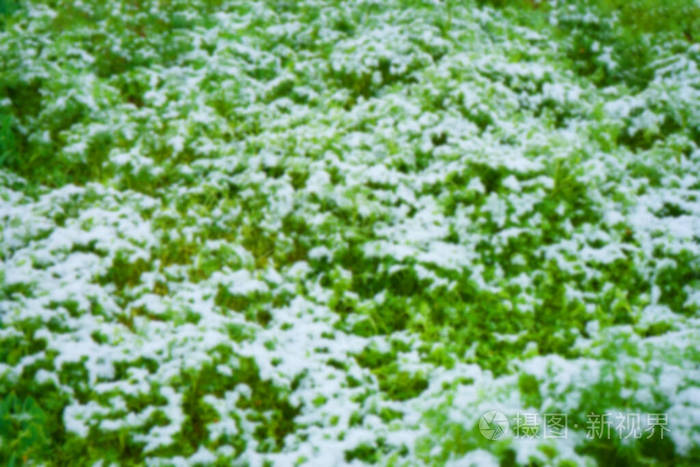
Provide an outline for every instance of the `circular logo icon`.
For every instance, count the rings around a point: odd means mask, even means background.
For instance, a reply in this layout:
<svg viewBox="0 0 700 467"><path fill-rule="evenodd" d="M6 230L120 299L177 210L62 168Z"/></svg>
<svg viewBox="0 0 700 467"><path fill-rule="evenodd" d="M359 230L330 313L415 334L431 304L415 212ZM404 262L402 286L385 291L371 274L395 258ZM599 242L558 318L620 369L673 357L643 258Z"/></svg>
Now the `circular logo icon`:
<svg viewBox="0 0 700 467"><path fill-rule="evenodd" d="M481 415L479 422L479 430L484 437L489 440L499 440L505 435L509 426L507 418L503 413L496 410L490 410Z"/></svg>

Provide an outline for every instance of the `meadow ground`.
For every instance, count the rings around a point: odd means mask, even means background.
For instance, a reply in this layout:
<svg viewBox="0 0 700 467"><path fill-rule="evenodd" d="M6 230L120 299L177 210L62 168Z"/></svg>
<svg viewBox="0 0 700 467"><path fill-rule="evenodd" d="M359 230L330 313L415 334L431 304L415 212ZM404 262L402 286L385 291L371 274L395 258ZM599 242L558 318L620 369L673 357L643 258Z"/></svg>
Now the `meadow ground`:
<svg viewBox="0 0 700 467"><path fill-rule="evenodd" d="M700 461L700 86L699 8L697 1L443 1L25 0L0 0L0 465L334 465L369 463L388 465L699 465Z"/></svg>

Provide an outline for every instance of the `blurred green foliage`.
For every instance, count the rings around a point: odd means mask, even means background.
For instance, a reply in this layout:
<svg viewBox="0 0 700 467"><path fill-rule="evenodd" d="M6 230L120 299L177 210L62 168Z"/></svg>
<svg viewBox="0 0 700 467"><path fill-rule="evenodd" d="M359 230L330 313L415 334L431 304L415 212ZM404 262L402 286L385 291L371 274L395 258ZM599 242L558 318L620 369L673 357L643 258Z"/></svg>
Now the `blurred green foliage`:
<svg viewBox="0 0 700 467"><path fill-rule="evenodd" d="M478 4L501 8L513 17L537 29L544 27L548 23L553 24L555 34L567 44L566 53L577 73L588 77L600 87L623 83L634 89L643 89L652 80L654 75L655 47L661 43L677 42L679 47L697 43L697 33L700 29L700 5L693 0L579 0L575 2L563 2L553 7L551 3L538 0L477 0Z"/></svg>
<svg viewBox="0 0 700 467"><path fill-rule="evenodd" d="M16 156L17 147L15 137L12 131L12 116L6 113L3 113L0 109L0 167L10 166L11 168L14 164L14 160Z"/></svg>
<svg viewBox="0 0 700 467"><path fill-rule="evenodd" d="M4 17L10 15L16 11L19 7L19 3L15 0L0 0L0 26L3 26Z"/></svg>
<svg viewBox="0 0 700 467"><path fill-rule="evenodd" d="M24 465L45 457L47 448L49 444L49 440L44 429L47 421L46 414L32 397L20 398L13 392L3 398L0 402L0 457L0 463L9 467Z"/></svg>
<svg viewBox="0 0 700 467"><path fill-rule="evenodd" d="M576 343L591 338L586 324L635 326L645 336L662 334L674 327L663 320L641 327L634 311L643 308L650 285L659 286L660 302L689 317L697 313L697 305L687 300L700 281L692 254L659 252L658 259L670 258L649 283L635 258L590 265L600 273L593 279L542 257L542 247L570 239L572 231L601 223L601 212L583 173L587 155L584 150L567 159L553 158L539 170L517 175L518 183L540 175L553 183L542 195L526 187L521 195L534 198L533 215L502 226L485 203L490 195L505 196L511 169L467 160L441 183L424 187L423 195L435 196L448 218L469 206L469 225L490 239L475 244L475 269L495 290L476 283L468 270L431 269L446 285L434 285L416 272L416 260L368 256L362 246L375 237L381 214L366 214L361 198L395 189L378 183L349 192L358 198L342 205L317 193L310 198L328 218L318 226L298 214L282 217L278 231L264 226L270 203L268 187L254 191L234 176L199 193L180 189L173 204L184 218L195 209L207 218L238 209L250 216L234 229L224 222L203 227L195 239L184 236L178 219L156 218L153 225L166 231L146 259L133 259L128 251L118 251L95 282L114 287L113 295L122 306L148 274L172 266L186 265L190 281L202 281L225 269L282 267L308 260L321 285L332 291L328 306L339 318L334 327L365 338L409 331L423 340L417 348L422 360L447 367L470 362L497 376L518 374L512 360L542 355L576 358L583 355ZM198 156L188 148L175 156L167 145L169 122L156 129L139 116L139 151L162 171L110 165L111 150L126 151L138 145L116 130L91 132L105 123L99 111L139 112L148 108L147 69L170 67L193 50L182 30L208 27L208 15L223 3L211 0L189 17L187 1L160 2L173 7L159 16L147 11L129 23L97 6L90 15L66 6L43 29L60 58L74 42L97 57L83 72L96 78L95 96L102 98L96 110L71 93L61 108L50 104L83 86L70 72L27 80L16 65L22 62L22 49L14 44L0 61L0 166L48 187L108 179L117 173L117 189L131 189L152 195L176 181L187 188L202 184L202 173L178 174L177 165L189 166ZM561 48L556 63L601 87L619 84L623 94L646 87L654 77L655 46L667 40L679 49L697 41L698 7L694 1L610 0L563 2L478 0L476 4L496 6L545 37L551 33ZM245 450L245 438L227 434L211 440L208 427L221 417L208 401L244 384L252 391L238 401L233 419L241 425L253 422L258 452L277 452L285 448L285 438L299 428L295 419L304 408L293 404L288 390L262 377L254 359L241 359L232 376L220 373L216 364L230 365L230 354L209 365L185 371L173 383L183 392L185 421L174 442L154 454L166 456L195 453L199 447L233 446L236 456ZM14 381L0 379L0 393L16 390L0 403L0 461L11 465L45 459L50 445L60 465L92 461L141 462L144 454L127 427L115 433L92 430L84 440L66 431L61 423L68 396L34 383L38 368L52 368L49 355ZM261 55L279 46L281 62L257 60L226 85L214 71L201 84L222 89L211 95L211 107L227 120L228 127L206 129L214 138L241 143L242 159L269 146L261 116L242 113L245 75L264 82L275 78L280 68L295 68L293 51L319 51L319 60L326 64L334 47L315 36L290 36L284 39L260 38ZM450 47L429 45L417 37L408 54L418 56L401 71L392 70L393 60L360 49L357 58L378 58L368 69L358 71L353 61L319 69L319 81L342 97L337 105L349 108L403 86L425 93L422 111L445 111L456 89L447 85L430 95L416 77L447 54ZM385 399L394 403L420 397L430 385L426 373L402 370L400 355L412 349L394 344L389 352L368 347L353 356ZM477 74L520 95L523 109L542 119L546 131L565 128L571 120L589 117L572 102L550 99L529 103L557 80L549 76L517 76L484 67ZM650 150L670 133L688 127L689 117L644 103L673 124L637 137L630 118L611 121L598 114L592 138L605 149ZM212 300L220 311L242 314L251 326L274 326L272 309L305 292L300 288L270 293L236 293L219 283ZM301 193L313 172L309 162L338 149L341 130L298 157L259 168L269 185L287 180ZM480 448L499 454L507 466L513 456L506 446L489 444L468 425L449 425L443 408L433 421L444 448L438 460ZM648 456L664 462L675 455L669 441L639 445L619 456L620 439L583 448L603 464L631 464ZM625 401L618 398L629 382L613 378L591 385L575 415L582 424L587 411L621 407ZM0 338L0 362L12 365L46 347L34 334L43 323L28 323L23 334ZM482 133L498 135L497 96L488 95L481 106L467 106L463 95L453 102L457 113ZM284 78L261 94L266 110L286 99L313 107L313 93L299 94L299 83L313 80L296 69L297 76ZM288 3L278 5L281 13L303 9L307 23L330 21L341 38L355 33L362 14L370 22L375 9L336 18L323 18L319 8ZM393 140L387 151L403 174L425 171L439 156L436 149L406 151ZM114 318L132 332L140 318L166 319L178 325L197 324L202 316L190 310L151 317L145 307L136 307ZM515 389L527 406L539 409L549 396L535 376L520 372ZM61 367L61 382L73 388L77 398L93 397L82 362ZM649 179L649 186L659 185L666 172L648 156L626 167L626 176ZM346 450L345 461L379 462L388 449L381 439ZM204 253L200 245L211 239L240 244L252 255L249 266L228 247ZM34 284L16 282L0 288L0 300L34 296ZM105 20L111 34L67 36L65 29ZM504 227L529 223L536 215L541 222L498 246L495 240ZM155 385L150 392L127 399L130 410L163 403ZM309 250L325 237L337 244L332 257L309 258ZM344 168L330 163L324 167L333 186L344 186ZM447 2L449 18L441 31L444 38L459 21L456 2ZM16 1L0 0L0 26L19 7ZM230 341L243 342L254 332L238 325L229 327ZM117 365L117 381L129 367L152 367L156 362L139 360ZM452 135L447 131L429 135L433 147L447 147ZM686 214L680 206L665 204L659 217L677 217ZM354 129L361 132L378 125L369 112ZM474 82L464 69L454 68L451 80ZM164 86L170 105L188 97ZM59 304L73 317L83 312L76 302ZM144 429L168 423L157 410ZM472 177L484 183L483 192L463 188ZM446 242L459 243L464 234L452 226ZM155 282L153 294L169 295L168 283ZM255 19L247 32L261 34L265 19ZM537 301L535 308L521 300L526 286ZM81 151L66 151L73 138L86 143ZM383 408L382 420L400 418L402 413ZM425 461L435 461L431 446L418 452ZM74 245L72 250L99 253L92 245ZM585 299L569 294L570 289L592 291ZM352 364L333 359L329 365L346 370ZM365 383L348 374L347 385L355 388ZM406 2L405 8L426 8L427 2ZM515 283L523 274L532 279L532 285ZM328 400L321 394L312 401L319 408ZM115 36L127 53L115 54ZM61 213L54 221L61 227L69 214ZM151 56L139 53L145 46L153 47ZM502 144L515 144L515 138L504 136ZM440 88L440 76L426 81ZM686 155L693 148L679 138ZM187 129L194 134L202 129L193 123ZM302 382L302 375L291 384L291 392ZM360 410L350 423L362 423ZM246 4L237 13L250 13ZM216 45L203 47L212 54Z"/></svg>

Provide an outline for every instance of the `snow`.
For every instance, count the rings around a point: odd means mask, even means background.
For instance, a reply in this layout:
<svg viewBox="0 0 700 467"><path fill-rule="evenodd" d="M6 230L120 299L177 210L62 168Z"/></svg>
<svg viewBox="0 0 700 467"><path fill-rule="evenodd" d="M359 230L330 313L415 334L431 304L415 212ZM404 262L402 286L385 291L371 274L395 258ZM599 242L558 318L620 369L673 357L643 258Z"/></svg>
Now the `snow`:
<svg viewBox="0 0 700 467"><path fill-rule="evenodd" d="M255 2L246 13L215 12L206 28L185 29L189 49L168 62L132 70L143 102L126 102L120 83L90 72L103 57L80 38L53 52L83 67L74 77L59 59L53 66L20 44L32 35L46 45L66 38L46 25L58 12L30 2L29 16L2 38L23 52L19 77L67 75L43 91L41 116L23 121L19 131L31 142L61 146L55 156L79 162L105 132L118 141L108 149L103 179L24 192L25 179L0 169L0 344L22 352L0 364L0 383L28 378L69 400L61 416L65 430L84 440L120 431L141 449L140 460L150 465L212 464L237 453L224 440L232 436L245 442L239 460L252 464L345 465L348 451L383 437L389 454L412 465L435 458L449 465L496 465L500 460L494 444L456 455L446 437L470 427L487 408L511 414L527 405L517 375L535 377L543 403L536 410L580 411L598 382L615 388L605 408L616 414L619 394L645 414L667 406L673 443L682 455L700 446L699 377L691 349L697 338L700 292L691 272L699 258L698 148L689 130L663 136L662 126L678 113L690 128L698 118L697 65L684 53L659 63L653 84L637 94L616 86L603 91L568 71L545 51L547 36L513 24L493 10L456 8L452 28L446 35L436 25L442 10L416 12L377 2L377 13L345 18L356 29L349 33L335 28L347 8L321 8L313 32L302 14ZM245 357L255 361L258 378L300 411L278 452L264 452L257 437L271 413L239 406L266 396L256 384L237 381ZM203 384L201 401L218 415L206 421L207 438L184 455L181 436L187 419L186 379L212 368L214 391ZM544 353L538 312L549 287L561 292L561 326L552 339L571 331L570 354ZM382 386L397 370L425 375L429 387L408 400L393 399ZM365 322L377 326L382 311L397 306L407 311L407 323L391 335L367 335L354 330ZM542 441L511 438L506 439L521 464L543 458ZM557 460L585 461L574 449L582 443L583 430L571 430L571 438L553 444ZM494 299L509 323L481 322L470 300ZM391 355L392 369L362 367L356 356L369 347ZM491 340L504 346L505 374L495 374L484 355ZM157 62L161 53L147 44L136 51L121 37L112 51L128 58L137 53ZM651 148L633 149L599 134L657 138ZM464 343L452 320L464 328L484 326L483 339ZM79 121L64 127L54 122L73 105L82 106ZM641 292L626 289L616 271L633 270ZM608 315L616 305L629 307L629 321L617 326ZM409 294L398 283L403 273L414 273L419 282ZM598 60L614 71L612 52L599 44ZM567 312L581 305L585 316L572 325ZM547 112L568 116L559 128L548 121ZM390 407L403 417L385 421L381 411ZM431 322L436 311L445 311L445 325ZM573 180L558 178L571 161ZM151 425L154 414L163 413L168 423ZM0 96L2 109L16 107L11 98ZM222 302L222 290L235 298L233 307ZM70 368L78 368L85 375L69 381ZM430 352L454 360L449 368ZM463 300L452 308L444 305L455 296ZM199 22L193 9L181 15ZM291 82L288 96L275 94ZM145 407L129 411L133 399ZM500 38L491 42L484 27Z"/></svg>

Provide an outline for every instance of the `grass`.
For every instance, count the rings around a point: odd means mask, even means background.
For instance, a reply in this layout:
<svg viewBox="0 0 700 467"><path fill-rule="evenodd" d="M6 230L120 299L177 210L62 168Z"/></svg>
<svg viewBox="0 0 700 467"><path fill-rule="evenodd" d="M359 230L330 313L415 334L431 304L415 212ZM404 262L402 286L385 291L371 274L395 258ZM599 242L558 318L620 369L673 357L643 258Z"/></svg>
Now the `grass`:
<svg viewBox="0 0 700 467"><path fill-rule="evenodd" d="M495 462L504 465L693 465L698 458L695 385L698 298L697 203L697 7L692 1L461 2L247 2L174 0L166 2L82 2L0 2L0 259L0 438L0 461L9 464L153 464L318 463L326 453L338 462L394 465ZM522 412L568 414L570 438L525 442L517 431L491 442L479 431L479 416L491 408L504 412L512 424ZM588 439L584 429L591 413L668 414L671 430L666 437Z"/></svg>
<svg viewBox="0 0 700 467"><path fill-rule="evenodd" d="M529 1L514 2L486 1L480 3L507 9L511 15L528 25L541 26L555 19L554 33L571 38L567 54L576 72L588 77L600 87L623 83L635 89L645 88L653 78L656 57L653 51L657 40L672 40L678 48L698 43L694 33L700 25L700 9L693 0L677 0L670 2L662 2L655 0L620 1L616 0L592 0L575 3L569 10L552 8L547 2ZM602 58L605 53L610 53L616 66L612 67L606 65ZM584 16L586 11L593 12L593 16Z"/></svg>

